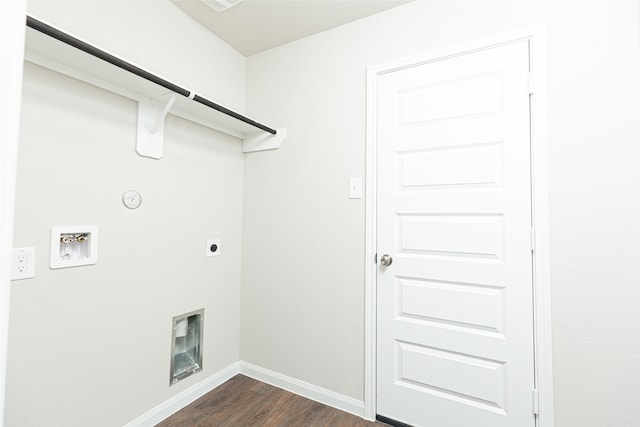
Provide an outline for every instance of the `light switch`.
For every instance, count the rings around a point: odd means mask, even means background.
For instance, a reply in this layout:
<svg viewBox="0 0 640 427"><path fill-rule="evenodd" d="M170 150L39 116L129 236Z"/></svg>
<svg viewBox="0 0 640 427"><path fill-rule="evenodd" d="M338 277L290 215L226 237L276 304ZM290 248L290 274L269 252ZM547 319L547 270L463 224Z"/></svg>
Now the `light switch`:
<svg viewBox="0 0 640 427"><path fill-rule="evenodd" d="M362 179L360 178L350 178L349 181L349 198L352 199L361 199L362 197Z"/></svg>

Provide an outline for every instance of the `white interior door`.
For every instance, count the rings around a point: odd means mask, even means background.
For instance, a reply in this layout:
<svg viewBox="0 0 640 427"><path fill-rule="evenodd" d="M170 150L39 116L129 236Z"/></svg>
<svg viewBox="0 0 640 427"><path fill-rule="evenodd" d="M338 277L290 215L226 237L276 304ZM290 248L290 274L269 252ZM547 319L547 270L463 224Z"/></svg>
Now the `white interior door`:
<svg viewBox="0 0 640 427"><path fill-rule="evenodd" d="M529 46L526 40L404 68L380 76L378 81L377 306L377 414L409 425L443 427L523 427L535 425L532 403L534 372L531 225L530 119L528 81L529 70ZM385 253L393 259L389 266L382 265L381 259Z"/></svg>

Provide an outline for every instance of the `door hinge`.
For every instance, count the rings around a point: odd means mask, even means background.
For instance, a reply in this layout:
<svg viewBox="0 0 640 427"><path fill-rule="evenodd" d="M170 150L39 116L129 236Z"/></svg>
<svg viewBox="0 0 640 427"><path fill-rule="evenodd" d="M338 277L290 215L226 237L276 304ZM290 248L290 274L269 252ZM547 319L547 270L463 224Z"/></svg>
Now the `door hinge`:
<svg viewBox="0 0 640 427"><path fill-rule="evenodd" d="M534 93L535 83L535 75L533 72L529 72L528 75L527 83L528 87L528 92L530 95Z"/></svg>
<svg viewBox="0 0 640 427"><path fill-rule="evenodd" d="M531 228L530 233L531 247L531 251L534 252L535 250L535 229L533 228Z"/></svg>
<svg viewBox="0 0 640 427"><path fill-rule="evenodd" d="M535 415L539 415L539 393L537 389L533 389L532 398L533 408L533 412Z"/></svg>

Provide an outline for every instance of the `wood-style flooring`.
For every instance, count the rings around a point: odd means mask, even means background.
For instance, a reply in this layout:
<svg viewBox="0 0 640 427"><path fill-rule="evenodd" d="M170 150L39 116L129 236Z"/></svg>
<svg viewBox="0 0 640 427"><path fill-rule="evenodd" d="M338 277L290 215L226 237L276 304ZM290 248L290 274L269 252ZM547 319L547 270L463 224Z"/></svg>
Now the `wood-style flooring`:
<svg viewBox="0 0 640 427"><path fill-rule="evenodd" d="M253 426L286 427L363 427L368 426L389 427L382 422L370 422L345 412L338 410L242 375L238 375L160 423L155 427L246 427Z"/></svg>

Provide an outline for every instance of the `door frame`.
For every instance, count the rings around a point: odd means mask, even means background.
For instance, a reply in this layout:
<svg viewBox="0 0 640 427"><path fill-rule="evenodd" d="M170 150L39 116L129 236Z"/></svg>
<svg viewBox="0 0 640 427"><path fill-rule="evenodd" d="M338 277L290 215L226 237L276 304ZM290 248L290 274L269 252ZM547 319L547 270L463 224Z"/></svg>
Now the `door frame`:
<svg viewBox="0 0 640 427"><path fill-rule="evenodd" d="M0 310L0 427L4 425L5 405L6 366L9 323L10 295L10 261L12 253L15 203L15 194L20 108L21 101L26 5L26 0L13 0L0 3L0 49L3 67L0 71L0 83L3 94L2 105L3 118L0 122Z"/></svg>
<svg viewBox="0 0 640 427"><path fill-rule="evenodd" d="M376 132L378 121L376 109L378 102L377 86L379 77L385 74L413 66L423 64L528 39L530 45L530 83L531 133L532 215L534 231L533 244L535 248L533 255L534 352L534 383L539 395L536 423L538 427L554 427L551 331L549 217L548 172L546 33L543 23L533 26L490 37L368 67L367 74L366 184L365 285L365 360L364 417L370 420L375 420L377 407L376 396L376 330L377 314L376 283L377 267L375 261L376 249L377 165L377 141Z"/></svg>

